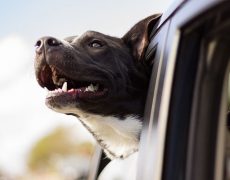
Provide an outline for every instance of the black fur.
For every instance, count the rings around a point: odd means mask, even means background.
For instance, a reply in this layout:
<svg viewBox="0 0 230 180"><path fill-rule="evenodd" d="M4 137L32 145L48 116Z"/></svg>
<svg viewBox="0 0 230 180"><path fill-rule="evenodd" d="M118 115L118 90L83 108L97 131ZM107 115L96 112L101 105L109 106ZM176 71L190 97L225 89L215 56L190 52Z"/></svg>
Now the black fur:
<svg viewBox="0 0 230 180"><path fill-rule="evenodd" d="M151 23L151 27L156 23L160 16L159 15L155 15L142 20L137 24L122 38L118 38L105 35L98 32L89 31L78 37L73 36L65 39L66 42L61 41L51 37L46 37L42 38L37 42L36 49L36 60L35 62L36 76L39 83L42 87L47 87L50 91L61 86L56 83L53 76L52 67L56 69L58 82L63 77L69 81L68 85L75 81L72 85L74 89L74 84L89 82L99 83L108 89L107 95L97 99L91 98L82 99L77 97L66 96L49 99L49 105L59 107L72 104L77 108L81 109L87 112L103 115L111 115L121 117L131 114L141 117L143 116L145 102L148 86L150 72L148 67L143 62L143 55L148 44L148 38L150 25ZM100 43L101 47L92 47L92 42Z"/></svg>

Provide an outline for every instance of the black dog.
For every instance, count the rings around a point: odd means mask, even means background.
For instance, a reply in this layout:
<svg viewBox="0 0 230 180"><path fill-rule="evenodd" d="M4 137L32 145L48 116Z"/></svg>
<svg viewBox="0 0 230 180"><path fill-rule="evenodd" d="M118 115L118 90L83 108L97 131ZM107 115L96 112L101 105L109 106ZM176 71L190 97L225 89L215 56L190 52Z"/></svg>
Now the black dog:
<svg viewBox="0 0 230 180"><path fill-rule="evenodd" d="M82 123L93 135L102 147L109 158L124 158L138 150L139 137L142 126L142 122L145 102L151 70L149 66L144 63L144 54L149 41L149 32L161 16L157 14L149 17L139 22L126 34L121 38L117 38L109 36L93 31L89 31L80 36L69 37L62 41L52 37L44 37L38 40L36 44L36 53L35 68L37 81L42 87L46 87L49 91L46 100L46 105L55 111L76 116Z"/></svg>

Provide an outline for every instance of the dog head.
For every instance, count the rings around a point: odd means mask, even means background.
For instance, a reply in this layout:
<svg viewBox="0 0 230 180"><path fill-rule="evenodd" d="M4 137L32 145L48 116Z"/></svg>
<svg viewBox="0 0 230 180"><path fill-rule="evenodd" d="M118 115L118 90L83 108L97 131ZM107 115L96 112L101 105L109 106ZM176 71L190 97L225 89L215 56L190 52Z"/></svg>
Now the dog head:
<svg viewBox="0 0 230 180"><path fill-rule="evenodd" d="M143 103L145 100L149 78L149 68L145 67L143 59L143 55L148 44L148 38L149 28L153 26L159 17L159 15L155 15L142 20L137 24L121 39L105 35L98 32L89 31L80 36L75 36L69 37L64 40L59 40L52 37L44 37L38 40L36 44L36 54L35 67L37 80L42 87L46 87L50 92L46 99L46 105L53 109L61 109L64 111L66 105L68 107L65 113L68 114L69 106L78 108L88 112L105 115L112 115L123 116L129 114L143 115Z"/></svg>
<svg viewBox="0 0 230 180"><path fill-rule="evenodd" d="M47 88L49 92L46 98L46 104L49 108L62 113L80 116L84 112L85 117L87 113L100 115L118 117L122 119L129 115L141 117L143 116L145 100L147 92L150 73L150 69L144 62L144 54L149 41L149 33L160 17L160 15L153 15L139 22L132 28L121 38L113 37L92 31L88 31L80 36L72 36L62 40L51 37L44 37L38 40L36 44L35 73L38 83L43 87Z"/></svg>

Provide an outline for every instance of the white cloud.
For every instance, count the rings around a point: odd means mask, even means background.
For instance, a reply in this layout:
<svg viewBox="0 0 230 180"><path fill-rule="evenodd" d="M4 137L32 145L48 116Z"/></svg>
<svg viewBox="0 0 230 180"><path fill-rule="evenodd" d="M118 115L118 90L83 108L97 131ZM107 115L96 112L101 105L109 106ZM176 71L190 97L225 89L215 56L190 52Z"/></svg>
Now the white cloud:
<svg viewBox="0 0 230 180"><path fill-rule="evenodd" d="M20 37L16 35L11 35L0 40L0 65L1 69L0 74L0 84L3 84L1 83L6 82L6 80L13 77L22 71L27 62L28 62L31 55L30 49L24 40Z"/></svg>

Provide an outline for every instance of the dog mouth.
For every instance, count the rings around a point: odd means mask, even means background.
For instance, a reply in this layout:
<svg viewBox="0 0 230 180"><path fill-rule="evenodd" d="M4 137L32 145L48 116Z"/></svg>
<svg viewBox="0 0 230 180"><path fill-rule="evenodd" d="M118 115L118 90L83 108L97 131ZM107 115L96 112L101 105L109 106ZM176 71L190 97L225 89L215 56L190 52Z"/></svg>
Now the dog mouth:
<svg viewBox="0 0 230 180"><path fill-rule="evenodd" d="M92 80L76 80L66 75L68 73L65 73L56 67L48 65L43 66L40 71L37 75L37 77L38 83L48 91L46 98L46 101L55 100L62 101L75 101L79 99L82 100L98 99L103 97L107 95L108 90L102 82Z"/></svg>

